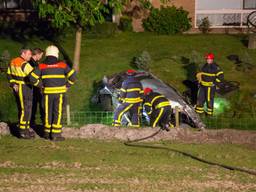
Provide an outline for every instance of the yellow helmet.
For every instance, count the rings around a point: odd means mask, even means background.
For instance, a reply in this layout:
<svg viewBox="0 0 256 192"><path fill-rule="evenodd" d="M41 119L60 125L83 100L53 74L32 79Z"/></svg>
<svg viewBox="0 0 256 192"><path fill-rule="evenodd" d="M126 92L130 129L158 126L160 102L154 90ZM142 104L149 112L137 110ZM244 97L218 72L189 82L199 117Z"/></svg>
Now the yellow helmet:
<svg viewBox="0 0 256 192"><path fill-rule="evenodd" d="M59 57L59 50L56 46L52 45L51 45L47 47L45 52L45 56L53 56L57 58Z"/></svg>

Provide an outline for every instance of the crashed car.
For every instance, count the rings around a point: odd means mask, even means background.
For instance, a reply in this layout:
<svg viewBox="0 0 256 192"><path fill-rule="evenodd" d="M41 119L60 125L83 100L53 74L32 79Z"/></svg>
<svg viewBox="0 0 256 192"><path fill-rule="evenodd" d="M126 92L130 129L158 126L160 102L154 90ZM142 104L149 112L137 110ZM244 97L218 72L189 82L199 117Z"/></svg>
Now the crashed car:
<svg viewBox="0 0 256 192"><path fill-rule="evenodd" d="M159 92L159 93L164 95L165 97L169 99L172 109L175 114L175 110L179 109L180 117L180 122L196 128L204 129L205 125L200 118L200 117L194 110L193 106L187 102L181 94L173 87L165 83L149 72L137 72L135 76L142 84L143 88L149 87L153 89L153 91ZM119 104L118 97L119 93L119 89L120 89L123 81L127 78L127 74L124 72L118 73L108 77L104 76L102 83L98 89L97 93L93 97L92 101L101 105L104 111L113 111ZM142 114L142 118L144 122L149 123L149 118L144 110L143 110ZM129 122L129 115L124 115L122 122L123 125L127 125L127 122Z"/></svg>

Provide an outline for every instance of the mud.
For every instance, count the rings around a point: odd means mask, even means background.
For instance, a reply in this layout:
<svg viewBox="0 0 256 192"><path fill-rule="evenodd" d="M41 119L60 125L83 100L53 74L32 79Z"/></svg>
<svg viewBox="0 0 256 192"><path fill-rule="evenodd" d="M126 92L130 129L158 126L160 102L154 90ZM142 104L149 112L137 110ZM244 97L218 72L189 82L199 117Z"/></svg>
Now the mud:
<svg viewBox="0 0 256 192"><path fill-rule="evenodd" d="M175 141L187 143L218 143L241 144L248 145L256 149L256 131L248 131L227 129L213 130L198 131L193 128L176 128L172 129L168 132L162 131L157 135L147 140L148 142L155 141ZM111 140L119 140L123 141L132 140L145 137L151 135L159 129L153 128L142 128L138 129L132 128L118 128L104 125L100 124L89 124L91 125L86 125L79 128L63 128L63 136L67 138L81 138L88 139ZM9 126L5 123L1 122L0 125L0 135L5 135L10 134Z"/></svg>

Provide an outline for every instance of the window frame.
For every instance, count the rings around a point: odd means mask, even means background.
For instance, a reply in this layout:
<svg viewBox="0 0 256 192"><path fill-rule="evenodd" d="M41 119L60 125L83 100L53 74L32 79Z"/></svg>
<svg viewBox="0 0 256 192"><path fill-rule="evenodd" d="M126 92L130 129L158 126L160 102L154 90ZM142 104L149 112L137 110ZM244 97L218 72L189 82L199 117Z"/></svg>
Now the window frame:
<svg viewBox="0 0 256 192"><path fill-rule="evenodd" d="M256 9L256 4L255 7L246 8L245 5L245 1L247 0L243 0L243 9L245 10L249 10Z"/></svg>

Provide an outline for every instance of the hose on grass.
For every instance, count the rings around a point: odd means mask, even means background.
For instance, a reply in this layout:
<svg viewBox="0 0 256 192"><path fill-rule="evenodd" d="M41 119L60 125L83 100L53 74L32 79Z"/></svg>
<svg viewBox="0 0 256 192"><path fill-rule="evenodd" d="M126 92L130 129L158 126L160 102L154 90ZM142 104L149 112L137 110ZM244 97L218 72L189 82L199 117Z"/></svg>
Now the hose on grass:
<svg viewBox="0 0 256 192"><path fill-rule="evenodd" d="M194 155L193 154L182 151L176 149L163 146L150 145L148 144L142 143L138 143L138 142L147 140L148 139L152 138L157 135L163 130L161 128L154 133L146 137L136 139L132 140L129 140L125 142L124 141L124 145L131 147L138 147L143 148L156 149L170 151L180 154L181 154L186 157L188 157L192 159L206 164L220 167L228 170L237 171L245 173L256 176L256 170L254 170L238 167L233 166L215 162L203 159Z"/></svg>

